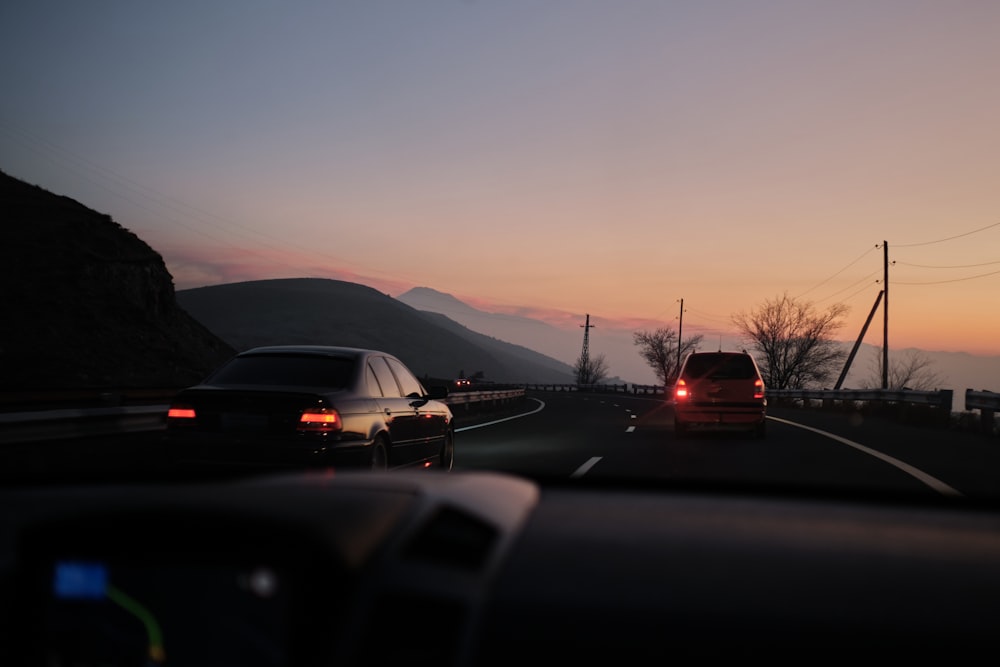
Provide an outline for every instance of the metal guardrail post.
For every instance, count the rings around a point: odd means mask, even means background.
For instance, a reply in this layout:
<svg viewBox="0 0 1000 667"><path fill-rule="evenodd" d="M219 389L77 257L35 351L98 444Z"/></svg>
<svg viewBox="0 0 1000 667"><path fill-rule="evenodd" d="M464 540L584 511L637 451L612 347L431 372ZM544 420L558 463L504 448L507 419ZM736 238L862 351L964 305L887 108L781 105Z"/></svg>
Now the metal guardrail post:
<svg viewBox="0 0 1000 667"><path fill-rule="evenodd" d="M787 399L800 402L803 407L809 407L811 401L819 401L824 409L831 408L851 402L883 406L895 406L898 416L903 417L911 405L924 405L937 408L942 422L949 423L953 401L953 390L929 391L869 389L852 390L854 389L824 390L803 389L799 390L785 389L783 390L767 390L768 398Z"/></svg>
<svg viewBox="0 0 1000 667"><path fill-rule="evenodd" d="M1000 410L1000 393L983 390L984 391L977 391L970 389L966 389L965 398L965 410L979 410L980 414L980 430L984 433L993 434L996 428L996 422L995 417L996 411Z"/></svg>

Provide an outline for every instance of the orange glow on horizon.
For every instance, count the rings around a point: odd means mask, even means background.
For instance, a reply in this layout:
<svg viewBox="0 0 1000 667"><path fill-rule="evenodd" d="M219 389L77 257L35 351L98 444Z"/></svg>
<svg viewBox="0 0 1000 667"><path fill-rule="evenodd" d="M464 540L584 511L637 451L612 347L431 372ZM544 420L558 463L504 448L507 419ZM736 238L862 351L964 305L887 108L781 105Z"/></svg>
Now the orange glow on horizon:
<svg viewBox="0 0 1000 667"><path fill-rule="evenodd" d="M389 295L399 295L414 287L431 287L483 312L538 320L564 330L577 331L586 312L575 313L557 308L529 304L517 305L449 291L450 285L413 284L398 280L374 279L356 272L320 265L306 253L296 253L260 251L249 253L244 249L173 246L163 253L178 290L213 285L267 279L314 277L345 281L365 285ZM961 351L979 355L1000 355L1000 310L980 300L957 301L953 295L962 293L960 288L939 288L934 292L898 289L891 295L889 328L890 346L902 349L911 347L931 351ZM731 321L732 314L742 310L750 310L776 294L760 293L757 302L737 303L727 285L705 287L686 300L682 332L688 336L700 334L707 339L735 339L740 336ZM679 304L652 287L642 303L658 304L652 318L620 313L621 303L615 303L603 314L603 305L595 301L588 310L595 328L592 334L599 340L603 331L633 331L666 328L679 329ZM842 328L834 336L839 340L852 343L859 334L874 301L872 293L866 291L853 299ZM883 314L880 306L869 326L864 343L882 346ZM829 301L815 304L819 310L829 306ZM643 296L640 284L632 296Z"/></svg>

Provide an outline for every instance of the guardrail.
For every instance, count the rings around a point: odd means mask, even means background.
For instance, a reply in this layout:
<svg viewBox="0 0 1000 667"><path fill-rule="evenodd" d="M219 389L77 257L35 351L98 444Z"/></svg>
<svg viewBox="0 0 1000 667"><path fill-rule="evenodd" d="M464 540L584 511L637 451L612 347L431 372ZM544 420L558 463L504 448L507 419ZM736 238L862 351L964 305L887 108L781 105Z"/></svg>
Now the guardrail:
<svg viewBox="0 0 1000 667"><path fill-rule="evenodd" d="M109 407L45 409L10 412L0 412L0 444L23 443L78 438L92 436L147 432L161 430L165 427L168 404L161 403L148 405L121 405ZM442 401L452 406L463 406L463 412L471 412L476 409L497 407L524 396L525 389L516 389L458 392L451 394Z"/></svg>
<svg viewBox="0 0 1000 667"><path fill-rule="evenodd" d="M811 407L813 402L818 402L820 407L830 409L847 409L863 411L891 417L907 423L924 424L941 427L952 425L953 390L932 391L877 389L849 389L833 390L797 389L775 390L768 389L766 393L769 400L775 399L786 402L795 402L806 408Z"/></svg>
<svg viewBox="0 0 1000 667"><path fill-rule="evenodd" d="M977 391L970 389L966 389L965 396L965 409L968 411L975 410L979 410L980 416L980 430L986 433L992 433L996 427L995 412L1000 410L1000 393L983 390Z"/></svg>
<svg viewBox="0 0 1000 667"><path fill-rule="evenodd" d="M1000 410L1000 393L983 390L977 391L968 388L965 393L965 406L966 410L983 410L996 411Z"/></svg>
<svg viewBox="0 0 1000 667"><path fill-rule="evenodd" d="M467 409L472 405L490 404L494 406L499 406L516 399L525 397L525 388L482 391L467 391L451 393L442 401L452 407L462 405Z"/></svg>
<svg viewBox="0 0 1000 667"><path fill-rule="evenodd" d="M765 392L768 398L782 398L802 401L807 404L814 400L829 404L837 402L857 402L891 404L912 404L932 406L950 413L952 409L953 390L925 391L877 389L847 389L833 390L795 389L775 390L769 389Z"/></svg>
<svg viewBox="0 0 1000 667"><path fill-rule="evenodd" d="M147 405L97 408L38 410L18 412L0 413L0 444L24 443L51 440L81 438L90 436L155 431L165 428L167 405Z"/></svg>
<svg viewBox="0 0 1000 667"><path fill-rule="evenodd" d="M554 384L549 383L545 384L523 384L524 388L536 391L561 392L615 393L621 393L637 395L661 395L665 393L664 387L655 385L640 385L632 383L614 384Z"/></svg>
<svg viewBox="0 0 1000 667"><path fill-rule="evenodd" d="M996 412L1000 410L1000 393L966 389L964 410L969 414L960 414L953 411L953 390L926 391L869 389L861 390L825 390L767 390L767 397L799 402L804 407L810 407L810 402L817 401L824 407L862 406L880 412L892 411L909 421L917 421L913 415L918 414L925 420L942 425L953 425L957 419L959 428L977 430L990 435L997 433ZM969 420L978 411L978 426Z"/></svg>

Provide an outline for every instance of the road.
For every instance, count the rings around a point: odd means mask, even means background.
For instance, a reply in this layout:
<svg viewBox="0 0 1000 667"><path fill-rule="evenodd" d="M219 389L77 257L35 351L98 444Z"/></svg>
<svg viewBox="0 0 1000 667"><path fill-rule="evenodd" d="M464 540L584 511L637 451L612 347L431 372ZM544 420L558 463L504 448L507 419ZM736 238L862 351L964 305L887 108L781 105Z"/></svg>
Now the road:
<svg viewBox="0 0 1000 667"><path fill-rule="evenodd" d="M908 426L886 420L808 410L769 408L768 437L759 440L740 433L695 433L679 439L673 432L671 407L661 397L565 392L531 392L518 409L480 416L456 411L456 471L490 469L583 483L644 479L657 484L718 483L732 488L741 485L799 488L901 493L929 499L939 497L996 498L1000 493L1000 444L995 437L936 428ZM159 432L19 445L0 451L2 481L135 481L165 478L158 457ZM198 475L219 476L218 468Z"/></svg>
<svg viewBox="0 0 1000 667"><path fill-rule="evenodd" d="M777 482L789 487L817 487L936 496L997 497L1000 466L1000 442L984 435L940 429L902 425L889 420L807 410L769 408L768 435L763 440L739 433L694 433L679 439L673 432L671 408L661 398L569 393L535 393L528 399L524 417L458 430L455 470L491 469L526 471L549 478L632 479L639 477L660 481L765 485Z"/></svg>

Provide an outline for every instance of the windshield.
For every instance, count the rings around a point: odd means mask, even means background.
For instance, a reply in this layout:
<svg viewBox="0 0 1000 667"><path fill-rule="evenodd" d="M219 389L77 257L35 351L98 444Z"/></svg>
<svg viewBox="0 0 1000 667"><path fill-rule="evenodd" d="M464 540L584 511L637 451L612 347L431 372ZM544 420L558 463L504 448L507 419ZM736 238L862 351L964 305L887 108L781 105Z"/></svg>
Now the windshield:
<svg viewBox="0 0 1000 667"><path fill-rule="evenodd" d="M187 479L175 457L295 457L296 465L489 470L569 483L680 484L994 500L1000 377L1000 168L999 3L740 2L484 1L57 3L16 0L0 7L0 187L5 234L0 253L4 477L12 481ZM368 367L333 358L247 357L225 366L237 353L275 345L370 350ZM174 405L178 392L206 382L260 391ZM756 381L677 385L684 360L688 376ZM303 390L280 399L263 391L284 385Z"/></svg>

